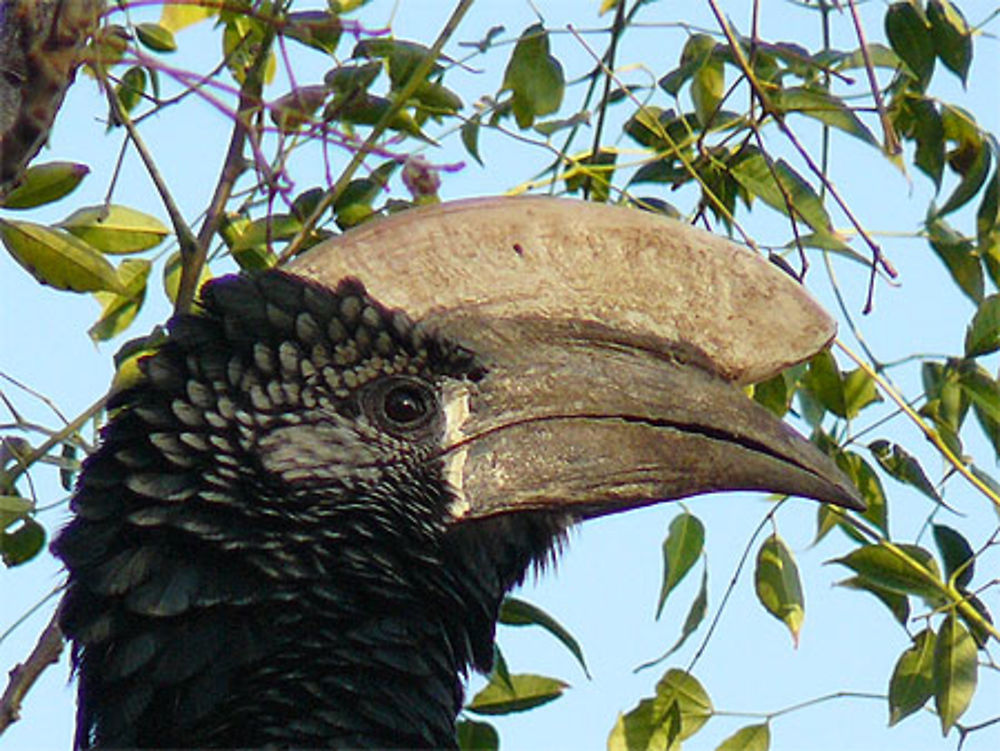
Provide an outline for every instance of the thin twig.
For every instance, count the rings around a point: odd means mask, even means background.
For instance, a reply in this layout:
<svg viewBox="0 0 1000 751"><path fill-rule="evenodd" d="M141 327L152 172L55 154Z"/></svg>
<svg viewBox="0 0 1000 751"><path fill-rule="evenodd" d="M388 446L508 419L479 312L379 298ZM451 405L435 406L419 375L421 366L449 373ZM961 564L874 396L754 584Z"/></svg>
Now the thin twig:
<svg viewBox="0 0 1000 751"><path fill-rule="evenodd" d="M82 426L103 408L107 398L105 394L72 421L41 444L23 459L18 456L18 465L10 470L5 478L6 482L12 486L15 480L36 462L58 444L64 442L72 435L80 430Z"/></svg>
<svg viewBox="0 0 1000 751"><path fill-rule="evenodd" d="M55 611L41 634L32 651L24 662L17 665L10 671L7 687L0 699L0 735L11 725L20 718L20 708L25 696L46 668L58 662L63 648L63 635L58 623L61 610L61 604Z"/></svg>
<svg viewBox="0 0 1000 751"><path fill-rule="evenodd" d="M604 75L604 89L598 111L598 119L596 124L591 152L592 158L596 161L600 150L601 139L610 97L613 75ZM605 58L608 71L614 69L618 44L624 32L625 12L626 2L620 2L616 10L611 32L611 41ZM589 198L591 183L589 179L584 183L584 197Z"/></svg>
<svg viewBox="0 0 1000 751"><path fill-rule="evenodd" d="M951 466L964 477L998 508L1000 508L1000 494L997 493L979 478L954 454L935 429L929 426L912 408L899 392L876 370L837 338L834 343L867 374L880 388L911 420L924 434Z"/></svg>
<svg viewBox="0 0 1000 751"><path fill-rule="evenodd" d="M750 555L755 541L783 504L782 500L769 510L753 532L734 571L729 583L706 633L704 638L692 657L686 671L691 672L705 651L720 621L729 599L733 592Z"/></svg>
<svg viewBox="0 0 1000 751"><path fill-rule="evenodd" d="M654 119L649 125L660 139L669 146L669 151L664 152L675 156L692 178L700 187L704 195L721 216L738 232L745 244L752 248L757 248L756 243L744 229L725 205L715 194L707 184L684 153L659 121ZM579 34L571 23L567 27L581 46L597 63L607 76L611 77L622 87L630 101L640 110L645 110L645 106L638 100L632 92L625 89L624 85L613 72Z"/></svg>
<svg viewBox="0 0 1000 751"><path fill-rule="evenodd" d="M462 19L473 4L474 0L460 0L443 27L434 43L412 73L407 83L395 96L390 106L374 126L367 139L354 154L336 182L324 195L308 218L303 223L299 231L279 257L278 265L283 264L296 255L310 236L324 213L334 204L395 116L399 113L422 84L438 59L444 46L457 29Z"/></svg>
<svg viewBox="0 0 1000 751"><path fill-rule="evenodd" d="M848 0L848 3L863 59L870 87L883 131L883 148L889 154L895 156L901 153L902 147L895 129L888 115L874 69L860 17L858 13L855 0Z"/></svg>
<svg viewBox="0 0 1000 751"><path fill-rule="evenodd" d="M101 85L104 90L112 112L117 120L125 128L153 183L169 216L180 246L182 256L189 256L195 251L196 240L190 228L186 222L156 164L152 154L144 142L136 127L111 86L104 71L100 70L98 74Z"/></svg>
<svg viewBox="0 0 1000 751"><path fill-rule="evenodd" d="M727 40L734 58L751 88L766 112L772 116L779 128L796 150L812 172L824 185L837 204L871 250L872 260L868 294L864 310L866 314L873 308L874 284L879 267L891 278L896 278L898 273L881 249L864 227L828 177L802 144L786 122L783 114L773 106L768 95L756 78L737 40L731 27L719 8L716 0L707 0L723 33Z"/></svg>

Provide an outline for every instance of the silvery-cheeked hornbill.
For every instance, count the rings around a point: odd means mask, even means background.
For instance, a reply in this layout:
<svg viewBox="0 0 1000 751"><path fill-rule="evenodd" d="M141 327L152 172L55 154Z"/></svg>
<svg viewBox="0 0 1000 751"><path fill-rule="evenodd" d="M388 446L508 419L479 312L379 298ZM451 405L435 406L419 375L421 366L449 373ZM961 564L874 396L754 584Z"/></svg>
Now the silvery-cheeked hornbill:
<svg viewBox="0 0 1000 751"><path fill-rule="evenodd" d="M78 747L453 747L465 671L490 669L498 605L530 567L550 557L570 524L587 518L713 490L760 488L858 508L858 496L827 458L736 388L809 356L831 340L834 326L793 280L752 253L706 233L636 210L549 199L480 199L407 212L361 227L307 253L289 271L218 279L205 287L198 312L172 320L167 341L141 364L142 382L113 395L100 449L86 462L72 506L76 516L54 544L70 573L61 617L79 676Z"/></svg>

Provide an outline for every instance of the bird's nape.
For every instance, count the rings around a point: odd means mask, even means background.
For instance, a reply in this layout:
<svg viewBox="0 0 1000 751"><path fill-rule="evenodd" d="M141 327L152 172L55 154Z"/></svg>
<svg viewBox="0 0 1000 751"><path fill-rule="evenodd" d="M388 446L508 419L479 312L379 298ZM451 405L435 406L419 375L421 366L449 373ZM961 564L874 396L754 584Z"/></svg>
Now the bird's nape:
<svg viewBox="0 0 1000 751"><path fill-rule="evenodd" d="M205 286L201 312L172 321L167 341L141 364L145 379L113 397L100 448L86 463L73 501L74 519L53 545L70 572L61 625L71 640L79 680L78 747L451 747L467 669L489 669L496 618L503 597L533 565L549 559L569 524L584 518L711 490L762 489L804 495L856 509L859 497L826 456L750 400L730 381L806 356L816 343L727 358L718 342L732 336L730 315L715 334L665 335L640 316L569 289L566 307L509 306L511 287L498 284L500 304L453 289L439 293L445 304L411 302L415 321L350 278L313 280L273 270L250 277L223 277ZM831 335L790 281L765 278L792 309L802 309L823 342ZM580 317L587 304L614 314Z"/></svg>

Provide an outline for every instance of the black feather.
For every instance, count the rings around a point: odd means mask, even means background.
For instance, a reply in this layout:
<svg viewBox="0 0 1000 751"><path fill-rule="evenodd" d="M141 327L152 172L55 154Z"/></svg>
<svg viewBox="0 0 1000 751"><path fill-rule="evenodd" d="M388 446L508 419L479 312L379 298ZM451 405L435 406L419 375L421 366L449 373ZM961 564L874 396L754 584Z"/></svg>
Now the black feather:
<svg viewBox="0 0 1000 751"><path fill-rule="evenodd" d="M419 331L404 314L381 307L356 280L343 280L334 291L277 271L250 277L226 277L205 286L202 312L173 320L163 347L140 363L144 381L114 396L100 449L86 461L72 505L76 516L53 545L70 572L61 625L71 639L79 686L77 747L452 747L455 718L462 704L462 678L469 666L486 671L492 662L494 627L501 599L533 563L545 560L564 527L562 519L532 513L456 527L447 524L451 498L437 454L437 422L405 436L380 424L368 403L387 378L408 378L436 392L446 379L478 379L484 370L471 353Z"/></svg>

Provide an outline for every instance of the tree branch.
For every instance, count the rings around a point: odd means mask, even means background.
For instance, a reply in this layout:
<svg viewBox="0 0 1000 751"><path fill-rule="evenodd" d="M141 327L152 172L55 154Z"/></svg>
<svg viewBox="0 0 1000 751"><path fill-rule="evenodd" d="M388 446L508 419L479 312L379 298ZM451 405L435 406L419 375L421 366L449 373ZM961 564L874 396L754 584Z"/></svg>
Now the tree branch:
<svg viewBox="0 0 1000 751"><path fill-rule="evenodd" d="M50 666L58 662L63 649L63 635L58 623L62 608L60 604L55 611L26 660L13 668L10 672L7 686L0 698L0 736L10 726L20 718L20 708L26 695L43 672Z"/></svg>

